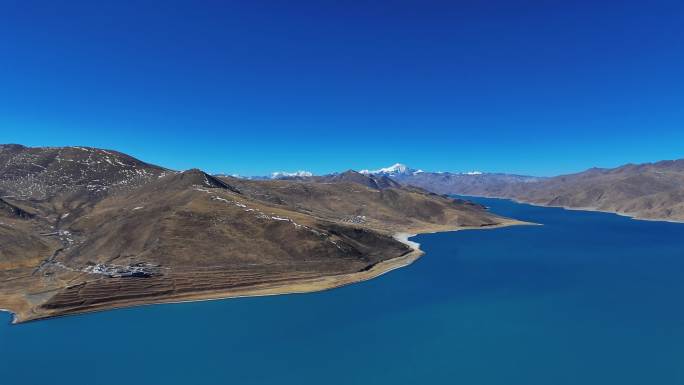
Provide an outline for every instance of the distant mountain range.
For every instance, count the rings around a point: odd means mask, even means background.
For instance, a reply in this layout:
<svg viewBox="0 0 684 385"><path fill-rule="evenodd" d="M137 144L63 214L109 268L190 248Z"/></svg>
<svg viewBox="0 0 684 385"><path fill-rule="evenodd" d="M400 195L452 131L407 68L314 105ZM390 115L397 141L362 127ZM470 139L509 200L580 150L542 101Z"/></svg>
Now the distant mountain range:
<svg viewBox="0 0 684 385"><path fill-rule="evenodd" d="M349 171L353 171L363 175L369 175L395 177L402 177L424 173L424 171L420 169L414 169L400 163L397 163L391 166L374 170L365 169L360 171L348 170ZM269 176L251 176L243 177L236 175L231 176L240 177L246 179L254 179L258 180L267 179L284 179L303 178L314 177L315 175L309 171L303 171L287 172L280 171L276 172L272 172ZM453 175L479 175L484 173L478 171L472 171ZM228 176L228 174L216 174L219 176ZM340 173L334 173L326 175L334 175ZM438 173L442 175L446 173Z"/></svg>
<svg viewBox="0 0 684 385"><path fill-rule="evenodd" d="M116 151L84 147L31 148L19 145L0 145L0 309L11 309L19 321L140 304L249 295L321 290L370 278L412 262L421 252L392 236L397 234L514 224L518 222L496 216L479 205L430 193L417 187L404 186L385 175L362 174L352 171L317 177L304 172L272 175L277 179L253 180L210 175L196 169L178 172L144 162Z"/></svg>
<svg viewBox="0 0 684 385"><path fill-rule="evenodd" d="M393 182L403 185L419 187L438 194L492 197L513 199L520 202L540 205L613 212L641 219L684 221L684 159L641 164L630 164L615 168L593 168L579 173L550 177L542 177L501 173L490 173L478 171L460 172L433 172L412 168L400 163L388 167L371 170L366 169L353 173L370 177L379 186L389 185ZM320 180L340 178L349 178L351 170L344 173L337 173L324 176L315 176L311 173L274 174L272 177L277 179Z"/></svg>
<svg viewBox="0 0 684 385"><path fill-rule="evenodd" d="M470 172L466 173L432 172L418 171L399 164L387 168L366 172L371 175L388 176L401 184L417 186L436 193L462 195L507 198L522 202L540 205L613 212L641 219L654 219L676 221L684 221L684 159L641 164L630 164L611 169L593 168L579 173L547 178L499 173Z"/></svg>
<svg viewBox="0 0 684 385"><path fill-rule="evenodd" d="M421 170L413 169L403 164L399 163L395 163L394 165L388 167L375 170L369 170L367 169L360 171L361 174L370 175L400 176L401 175L411 175L420 173L424 172Z"/></svg>
<svg viewBox="0 0 684 385"><path fill-rule="evenodd" d="M301 171L291 172L273 172L271 175L271 179L280 179L296 177L310 177L314 174L308 171L299 170Z"/></svg>

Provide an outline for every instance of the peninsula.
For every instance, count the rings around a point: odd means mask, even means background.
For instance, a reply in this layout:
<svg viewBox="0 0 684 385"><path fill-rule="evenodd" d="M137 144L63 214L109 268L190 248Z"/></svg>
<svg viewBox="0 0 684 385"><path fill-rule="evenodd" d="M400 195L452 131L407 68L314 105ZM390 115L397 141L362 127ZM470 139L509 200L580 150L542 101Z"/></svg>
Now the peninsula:
<svg viewBox="0 0 684 385"><path fill-rule="evenodd" d="M492 214L478 204L431 193L420 188L401 185L389 178L350 171L326 177L297 179L253 180L211 175L196 169L180 172L153 165L115 151L83 147L31 148L19 145L0 145L0 308L13 312L16 322L144 304L316 291L369 279L414 261L422 253L404 234L457 230L465 228L489 228L523 223Z"/></svg>

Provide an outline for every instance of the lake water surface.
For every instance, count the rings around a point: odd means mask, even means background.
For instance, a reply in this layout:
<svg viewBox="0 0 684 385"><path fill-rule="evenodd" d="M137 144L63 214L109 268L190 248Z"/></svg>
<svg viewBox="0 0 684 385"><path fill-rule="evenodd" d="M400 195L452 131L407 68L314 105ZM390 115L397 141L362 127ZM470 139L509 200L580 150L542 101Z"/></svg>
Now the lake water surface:
<svg viewBox="0 0 684 385"><path fill-rule="evenodd" d="M483 384L560 385L565 384L684 385L684 224L638 221L610 214L535 207L495 199L475 199L500 214L545 225L419 235L411 240L420 242L427 254L412 265L367 282L319 293L140 307L10 326L10 314L1 313L0 334L0 384L375 384Z"/></svg>

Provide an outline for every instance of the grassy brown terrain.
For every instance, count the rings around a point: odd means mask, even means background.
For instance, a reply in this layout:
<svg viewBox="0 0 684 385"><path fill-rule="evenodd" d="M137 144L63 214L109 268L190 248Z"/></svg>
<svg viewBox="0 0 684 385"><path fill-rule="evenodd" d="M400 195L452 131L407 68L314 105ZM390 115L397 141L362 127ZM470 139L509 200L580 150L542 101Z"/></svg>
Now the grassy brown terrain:
<svg viewBox="0 0 684 385"><path fill-rule="evenodd" d="M227 177L217 178L198 170L174 172L113 151L76 147L54 148L30 148L14 145L0 145L0 308L12 311L17 322L56 316L144 304L322 290L371 278L415 260L421 252L392 236L397 233L415 233L509 225L517 222L493 215L477 204L445 197L350 171L330 178L254 181Z"/></svg>

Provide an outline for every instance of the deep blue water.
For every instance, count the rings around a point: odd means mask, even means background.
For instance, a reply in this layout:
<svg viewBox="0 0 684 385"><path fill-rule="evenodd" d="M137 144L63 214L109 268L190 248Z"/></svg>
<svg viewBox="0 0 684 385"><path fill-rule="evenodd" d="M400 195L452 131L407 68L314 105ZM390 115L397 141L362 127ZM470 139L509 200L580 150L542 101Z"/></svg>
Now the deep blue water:
<svg viewBox="0 0 684 385"><path fill-rule="evenodd" d="M478 199L498 213L545 225L422 235L415 238L428 254L409 267L391 272L375 280L320 293L140 307L17 325L0 324L0 383L5 384L367 384L483 384L560 385L565 384L684 385L684 224L637 221L615 215L536 207L499 200ZM10 315L1 313L7 323Z"/></svg>

